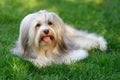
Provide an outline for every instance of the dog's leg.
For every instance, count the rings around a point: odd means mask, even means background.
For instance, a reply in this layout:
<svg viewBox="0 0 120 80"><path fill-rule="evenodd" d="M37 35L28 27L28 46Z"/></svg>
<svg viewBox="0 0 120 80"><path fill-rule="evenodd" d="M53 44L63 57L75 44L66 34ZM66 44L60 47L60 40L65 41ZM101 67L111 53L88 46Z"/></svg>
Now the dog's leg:
<svg viewBox="0 0 120 80"><path fill-rule="evenodd" d="M74 40L76 44L77 44L82 48L88 50L90 50L94 48L98 48L103 51L104 50L108 49L107 48L107 43L105 39L101 36L96 35L98 34L93 33L89 33L81 31L76 31L76 35L74 35L74 39L76 40Z"/></svg>
<svg viewBox="0 0 120 80"><path fill-rule="evenodd" d="M101 36L98 35L94 33L86 33L88 32L78 30L68 25L66 25L66 34L65 32L66 36L68 36L69 39L73 41L76 45L79 45L77 46L83 49L90 50L94 48L98 48L103 51L104 50L108 49L107 48L107 43L105 39Z"/></svg>
<svg viewBox="0 0 120 80"><path fill-rule="evenodd" d="M77 61L82 60L88 56L88 52L84 50L78 49L80 50L76 50L70 51L67 55L66 53L63 57L62 55L62 58L59 63L71 64L69 63Z"/></svg>
<svg viewBox="0 0 120 80"><path fill-rule="evenodd" d="M37 58L36 59L28 58L29 59L25 59L31 62L36 66L40 68L43 67L50 65L51 63L52 62L48 61Z"/></svg>

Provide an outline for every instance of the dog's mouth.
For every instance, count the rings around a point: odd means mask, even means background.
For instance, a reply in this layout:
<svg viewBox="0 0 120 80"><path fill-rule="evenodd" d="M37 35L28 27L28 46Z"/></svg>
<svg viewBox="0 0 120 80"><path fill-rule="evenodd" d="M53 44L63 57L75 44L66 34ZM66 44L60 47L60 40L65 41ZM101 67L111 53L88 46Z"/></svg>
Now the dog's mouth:
<svg viewBox="0 0 120 80"><path fill-rule="evenodd" d="M42 41L46 43L51 42L49 41L54 40L54 36L49 36L51 35L47 36L43 36L41 39L41 41Z"/></svg>

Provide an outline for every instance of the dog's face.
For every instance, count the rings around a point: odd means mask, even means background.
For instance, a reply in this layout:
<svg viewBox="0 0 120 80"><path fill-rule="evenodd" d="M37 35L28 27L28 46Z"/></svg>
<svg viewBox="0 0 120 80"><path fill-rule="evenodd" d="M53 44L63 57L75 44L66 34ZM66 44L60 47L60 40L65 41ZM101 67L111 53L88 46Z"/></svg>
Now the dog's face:
<svg viewBox="0 0 120 80"><path fill-rule="evenodd" d="M33 47L40 48L46 46L55 47L57 45L62 48L63 46L63 49L65 45L63 40L64 28L64 24L62 20L61 21L60 17L55 14L56 13L48 12L43 10L41 11L40 11L36 13L30 14L23 19L21 23L20 30L20 36L19 38L22 45L24 49L24 50L30 46L35 46Z"/></svg>
<svg viewBox="0 0 120 80"><path fill-rule="evenodd" d="M33 39L34 36L34 40L35 46L39 47L40 46L48 45L53 44L56 42L57 38L56 34L57 34L56 30L55 29L60 26L56 26L56 24L53 18L54 16L55 15L47 12L43 12L39 13L35 15L33 21L32 19L31 23L35 24L31 26L35 26L34 27L30 29L29 38L32 39ZM32 33L30 32L33 32L33 30L36 32ZM32 36L30 35L35 34Z"/></svg>

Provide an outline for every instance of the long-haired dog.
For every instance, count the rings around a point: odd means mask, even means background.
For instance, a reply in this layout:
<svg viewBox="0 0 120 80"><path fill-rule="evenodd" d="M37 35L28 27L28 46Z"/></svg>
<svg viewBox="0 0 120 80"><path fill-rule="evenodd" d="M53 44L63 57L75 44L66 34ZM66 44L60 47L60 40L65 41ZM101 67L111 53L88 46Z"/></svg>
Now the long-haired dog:
<svg viewBox="0 0 120 80"><path fill-rule="evenodd" d="M60 17L56 14L52 12L44 11L46 10L42 10L28 15L23 19L20 25L20 31L18 40L14 49L13 48L13 53L24 58L25 59L30 61L34 64L40 67L44 66L49 65L52 63L64 63L69 64L69 63L84 59L85 58L88 56L88 52L87 51L92 49L94 48L98 48L101 50L106 50L107 46L106 46L107 44L105 40L102 36L98 36L97 34L93 33L90 34L86 32L78 30L64 23Z"/></svg>

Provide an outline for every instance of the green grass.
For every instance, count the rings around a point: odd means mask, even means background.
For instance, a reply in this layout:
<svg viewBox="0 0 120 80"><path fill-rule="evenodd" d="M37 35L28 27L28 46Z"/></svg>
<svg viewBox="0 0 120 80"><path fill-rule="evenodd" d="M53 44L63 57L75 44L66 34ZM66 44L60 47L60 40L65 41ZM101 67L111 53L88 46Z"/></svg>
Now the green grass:
<svg viewBox="0 0 120 80"><path fill-rule="evenodd" d="M120 80L120 0L0 0L0 80ZM32 12L34 12L39 10L41 9L45 9L49 11L52 11L60 15L63 20L68 24L76 26L76 28L84 30L88 30L90 32L95 32L98 34L105 36L106 39L108 43L108 47L107 51L103 52L99 50L95 50L89 51L90 55L87 59L68 65L62 65L54 64L50 66L43 68L40 69L34 66L34 65L27 61L25 61L18 57L11 54L10 50L14 45L14 44L18 37L20 23L23 18L23 17Z"/></svg>

